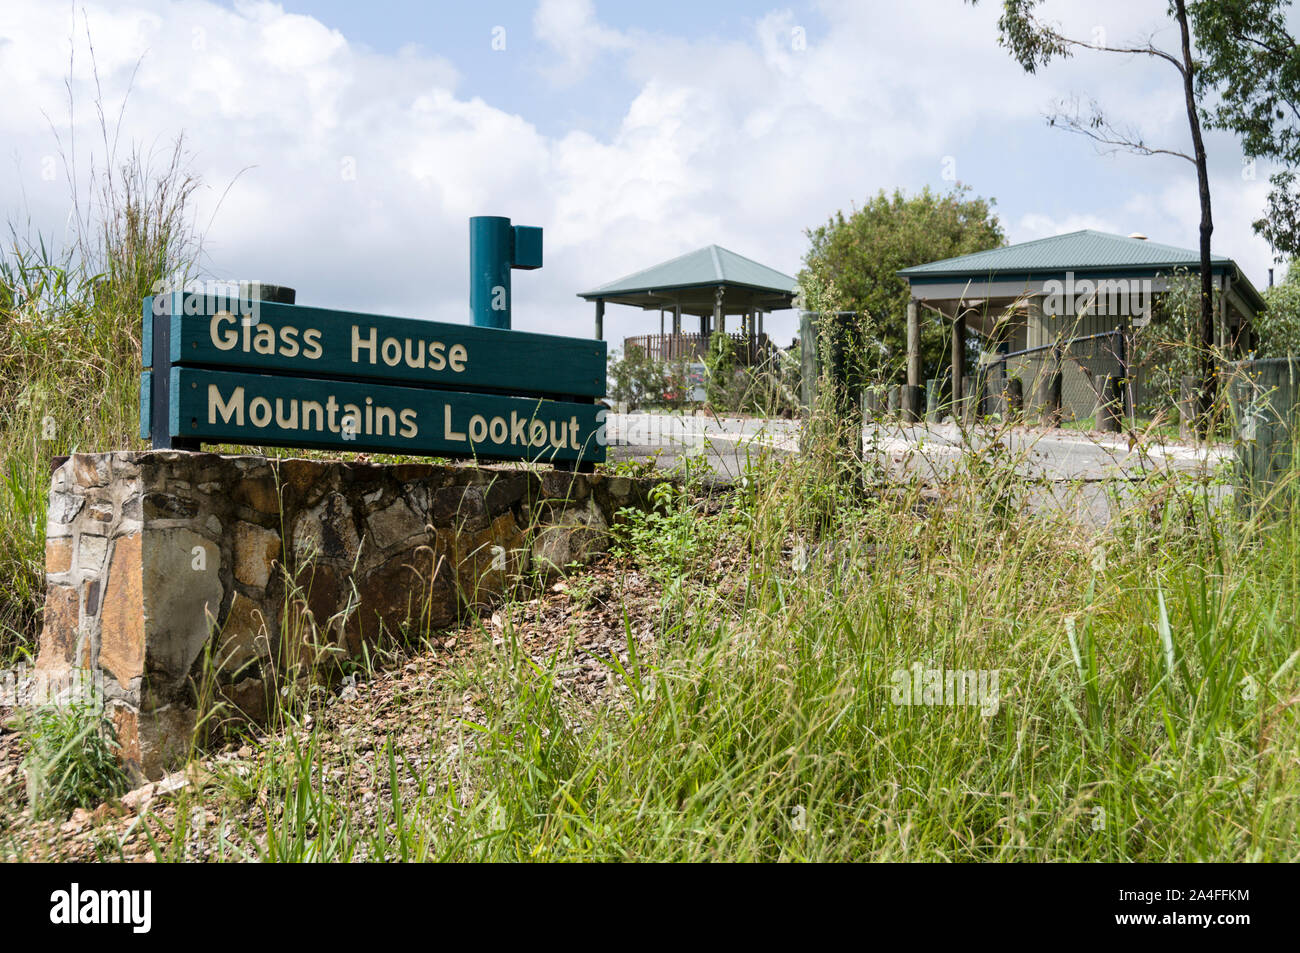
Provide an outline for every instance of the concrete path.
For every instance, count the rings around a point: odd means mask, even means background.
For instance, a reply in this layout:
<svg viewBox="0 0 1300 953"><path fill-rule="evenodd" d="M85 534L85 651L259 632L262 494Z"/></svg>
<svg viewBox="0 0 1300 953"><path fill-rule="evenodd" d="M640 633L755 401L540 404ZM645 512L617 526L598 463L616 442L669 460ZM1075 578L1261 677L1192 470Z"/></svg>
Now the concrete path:
<svg viewBox="0 0 1300 953"><path fill-rule="evenodd" d="M1025 477L1043 481L1037 503L1054 508L1069 507L1090 523L1107 521L1107 485L1128 484L1164 469L1208 476L1231 459L1231 449L1221 446L1206 448L1151 438L1134 447L1121 435L1027 428L998 432L982 427L963 433L955 424L870 424L864 427L864 448L897 479L920 477L926 482L941 483L970 460L973 453L988 454L996 440L1006 449L994 451L1015 463ZM800 422L790 420L646 414L610 414L607 419L610 460L654 460L658 469L680 468L687 464L724 481L742 476L749 460L761 454L798 453Z"/></svg>

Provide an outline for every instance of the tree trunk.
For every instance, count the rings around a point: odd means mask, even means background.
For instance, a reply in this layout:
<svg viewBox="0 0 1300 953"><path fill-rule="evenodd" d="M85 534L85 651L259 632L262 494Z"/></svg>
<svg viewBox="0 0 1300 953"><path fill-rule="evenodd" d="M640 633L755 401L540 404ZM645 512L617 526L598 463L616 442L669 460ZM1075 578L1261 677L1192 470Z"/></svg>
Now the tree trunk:
<svg viewBox="0 0 1300 953"><path fill-rule="evenodd" d="M1211 238L1213 227L1207 162L1195 97L1194 63L1185 0L1175 0L1175 13L1181 36L1184 92L1197 172L1201 216L1199 228L1200 276L1201 291L1198 413L1196 427L1198 435L1208 436L1212 408L1216 399L1215 349L1215 322L1213 296L1213 278L1211 270Z"/></svg>

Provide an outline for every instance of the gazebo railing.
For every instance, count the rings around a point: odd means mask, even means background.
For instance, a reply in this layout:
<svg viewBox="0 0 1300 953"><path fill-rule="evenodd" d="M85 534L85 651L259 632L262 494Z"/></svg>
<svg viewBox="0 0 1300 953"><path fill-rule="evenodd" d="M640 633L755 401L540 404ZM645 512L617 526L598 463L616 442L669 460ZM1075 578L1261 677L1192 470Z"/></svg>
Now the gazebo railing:
<svg viewBox="0 0 1300 953"><path fill-rule="evenodd" d="M707 353L708 345L706 337L697 332L678 334L651 334L624 338L623 344L624 354L631 347L641 347L652 360L666 362L681 360L694 363L702 363ZM769 335L763 334L752 337L739 332L727 334L732 341L738 363L747 366L757 365L771 353L772 345Z"/></svg>

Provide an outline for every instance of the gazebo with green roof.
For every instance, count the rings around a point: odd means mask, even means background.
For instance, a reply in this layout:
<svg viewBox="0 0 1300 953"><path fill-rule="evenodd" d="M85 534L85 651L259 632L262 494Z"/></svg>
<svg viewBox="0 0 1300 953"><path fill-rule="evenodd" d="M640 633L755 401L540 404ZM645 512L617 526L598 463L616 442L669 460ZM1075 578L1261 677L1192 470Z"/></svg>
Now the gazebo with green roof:
<svg viewBox="0 0 1300 953"><path fill-rule="evenodd" d="M898 274L909 282L911 300L908 309L908 385L912 402L920 391L919 310L925 308L952 323L952 397L961 400L968 329L983 337L989 364L999 364L998 353L1010 356L1001 360L1004 373L1030 384L1057 358L1048 348L1068 349L1077 342L1082 355L1061 365L1063 411L1076 417L1090 416L1098 396L1089 377L1120 372L1114 354L1100 353L1093 343L1150 321L1153 297L1168 291L1178 273L1199 274L1199 252L1149 241L1140 234L1125 236L1092 230L1084 230L901 269ZM1255 315L1266 307L1261 295L1232 259L1215 255L1211 267L1220 305L1216 317L1216 342L1224 355L1253 347Z"/></svg>
<svg viewBox="0 0 1300 953"><path fill-rule="evenodd" d="M717 245L709 245L579 294L581 298L595 303L595 336L603 339L605 304L614 303L660 313L662 339L664 313L672 314L672 339L680 343L682 314L698 316L700 320L700 339L705 342L712 330L725 331L726 315L742 316L742 331L751 339L762 334L763 315L767 312L792 308L798 282L790 276Z"/></svg>

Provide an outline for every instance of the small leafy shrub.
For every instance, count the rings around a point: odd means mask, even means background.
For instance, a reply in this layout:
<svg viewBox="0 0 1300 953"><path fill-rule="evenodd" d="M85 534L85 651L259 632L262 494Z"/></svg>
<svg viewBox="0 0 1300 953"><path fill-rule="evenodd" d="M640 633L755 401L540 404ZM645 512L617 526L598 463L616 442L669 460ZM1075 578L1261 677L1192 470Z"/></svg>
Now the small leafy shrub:
<svg viewBox="0 0 1300 953"><path fill-rule="evenodd" d="M27 793L33 815L40 818L65 816L77 807L88 808L127 790L127 778L118 760L119 744L112 726L100 706L91 702L66 706L41 708L26 717L21 728L30 749L22 765L27 781Z"/></svg>
<svg viewBox="0 0 1300 953"><path fill-rule="evenodd" d="M645 404L661 402L669 385L669 370L665 364L650 357L642 346L632 345L627 348L626 353L619 357L611 356L608 371L610 382L610 396L612 400L626 403L630 411Z"/></svg>
<svg viewBox="0 0 1300 953"><path fill-rule="evenodd" d="M709 337L709 347L705 362L706 368L706 398L716 413L738 410L743 402L745 385L738 372L738 361L733 340L726 333L716 333Z"/></svg>
<svg viewBox="0 0 1300 953"><path fill-rule="evenodd" d="M653 508L649 511L628 508L621 510L613 531L611 553L617 558L629 558L659 580L670 581L681 576L704 549L705 541L700 531L700 522L685 489L670 483L661 483L649 492Z"/></svg>

